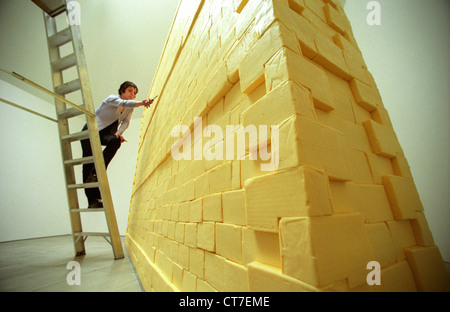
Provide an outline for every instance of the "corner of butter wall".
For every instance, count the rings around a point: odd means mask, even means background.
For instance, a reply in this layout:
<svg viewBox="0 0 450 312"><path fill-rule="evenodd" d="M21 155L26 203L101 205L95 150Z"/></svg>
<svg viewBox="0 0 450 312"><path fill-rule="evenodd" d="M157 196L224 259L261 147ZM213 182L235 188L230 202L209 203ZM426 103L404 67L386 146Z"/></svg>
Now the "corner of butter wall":
<svg viewBox="0 0 450 312"><path fill-rule="evenodd" d="M340 0L341 3L343 8L345 8L345 5L347 0Z"/></svg>

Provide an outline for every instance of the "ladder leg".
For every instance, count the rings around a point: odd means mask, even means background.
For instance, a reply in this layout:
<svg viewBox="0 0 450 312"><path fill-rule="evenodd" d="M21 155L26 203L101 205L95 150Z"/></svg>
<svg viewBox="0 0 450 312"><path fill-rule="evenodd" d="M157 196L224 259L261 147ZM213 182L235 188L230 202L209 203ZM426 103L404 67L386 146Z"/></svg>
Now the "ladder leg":
<svg viewBox="0 0 450 312"><path fill-rule="evenodd" d="M70 213L70 216L72 231L74 233L83 231L82 226L81 217L79 213ZM71 189L67 189L67 193L69 209L74 209L79 207L79 203L77 191ZM74 168L70 166L64 166L65 176L67 185L74 184L76 183L76 179L75 175ZM86 251L84 241L80 240L76 241L74 236L74 247L76 256L85 255ZM61 142L61 148L63 159L70 159L72 153L72 149L70 143L66 142ZM69 131L67 124L61 119L58 123L59 127L60 137Z"/></svg>
<svg viewBox="0 0 450 312"><path fill-rule="evenodd" d="M116 218L107 175L106 170L98 129L95 117L86 116L87 120L87 123L90 134L91 147L94 158L95 165L98 182L100 183L100 187L103 204L104 209L111 240L111 242L115 259L119 259L124 258L124 254L121 240Z"/></svg>
<svg viewBox="0 0 450 312"><path fill-rule="evenodd" d="M73 236L74 245L75 253L76 256L82 256L86 254L85 244L83 239L77 239L77 237ZM80 213L71 213L71 218L73 233L83 232L82 231L81 222L81 218Z"/></svg>

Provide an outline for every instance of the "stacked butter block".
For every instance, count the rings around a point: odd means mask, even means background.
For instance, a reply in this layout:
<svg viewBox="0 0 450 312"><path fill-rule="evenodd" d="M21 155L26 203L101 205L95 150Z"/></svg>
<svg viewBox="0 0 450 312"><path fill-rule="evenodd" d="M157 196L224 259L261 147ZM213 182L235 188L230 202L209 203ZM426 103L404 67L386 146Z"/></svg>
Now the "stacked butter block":
<svg viewBox="0 0 450 312"><path fill-rule="evenodd" d="M128 250L144 287L149 291L444 291L449 289L449 277L438 249L435 245L408 165L376 86L353 37L351 27L338 0L181 0L150 93L160 95L153 107L144 113L126 240ZM273 138L274 125L278 126L279 145L270 140L252 147L247 145L243 154L227 158L225 147L236 146L235 136L225 131L228 125L267 126L266 138ZM263 148L278 154L279 165L271 171L260 170L269 161L252 155ZM369 285L367 275L372 272L367 266L372 260L380 264L381 285ZM183 149L190 157L175 160L171 151L183 135ZM224 132L211 134L211 125L219 126Z"/></svg>

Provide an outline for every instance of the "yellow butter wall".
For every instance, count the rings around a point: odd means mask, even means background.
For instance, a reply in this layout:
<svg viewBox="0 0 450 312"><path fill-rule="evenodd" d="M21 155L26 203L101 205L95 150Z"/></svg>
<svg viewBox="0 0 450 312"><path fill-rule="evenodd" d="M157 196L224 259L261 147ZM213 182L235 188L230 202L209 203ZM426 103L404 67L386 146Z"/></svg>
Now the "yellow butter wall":
<svg viewBox="0 0 450 312"><path fill-rule="evenodd" d="M150 93L160 95L151 108L145 111L141 131L140 144L126 237L126 246L146 291L432 291L449 289L449 278L438 249L434 244L408 165L372 76L368 71L340 2L336 0L182 0L165 47ZM247 145L243 156L225 160L228 143L236 148L235 137L225 131L227 125L268 126L267 137L271 137L270 126L277 125L279 129L278 167L273 171L263 171L261 165L268 162L252 158L252 147ZM174 160L171 150L182 134L171 131L180 124L191 135L185 146L191 147L191 160ZM381 268L381 286L369 286L367 263L377 261ZM210 125L220 126L224 135L211 146L213 136L204 136ZM221 159L207 160L205 154L224 150ZM260 143L258 148L275 148L270 140L265 147ZM200 146L200 155L193 152ZM204 137L195 136L198 130Z"/></svg>

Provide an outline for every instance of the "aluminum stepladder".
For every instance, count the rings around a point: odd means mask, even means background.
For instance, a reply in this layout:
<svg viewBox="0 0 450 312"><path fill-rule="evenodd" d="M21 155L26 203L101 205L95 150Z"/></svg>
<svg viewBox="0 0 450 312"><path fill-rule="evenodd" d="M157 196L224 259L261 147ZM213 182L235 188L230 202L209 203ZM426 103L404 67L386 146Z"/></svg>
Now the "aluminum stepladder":
<svg viewBox="0 0 450 312"><path fill-rule="evenodd" d="M78 2L71 0L31 0L43 10L50 60L54 93L64 98L72 92L81 91L83 104L74 108L68 108L66 102L55 97L56 112L65 174L66 186L75 252L76 256L87 254L84 242L88 236L103 236L112 246L115 260L125 258L116 218L104 161L95 114L87 67L82 43L79 23L71 23L68 17L68 27L58 32L57 28L56 17L61 14L68 16L70 7L79 7ZM83 232L81 213L104 212L107 221L108 233ZM79 206L77 189L100 188L104 208L87 209ZM90 163L94 163L98 181L94 183L77 184L74 167ZM89 157L74 159L71 146L72 142L84 140L89 138L93 156ZM71 133L69 127L69 119L83 114L86 116L87 130L85 131ZM76 66L77 79L67 82L63 81L63 71ZM68 44L72 41L73 53L61 58L60 47Z"/></svg>

